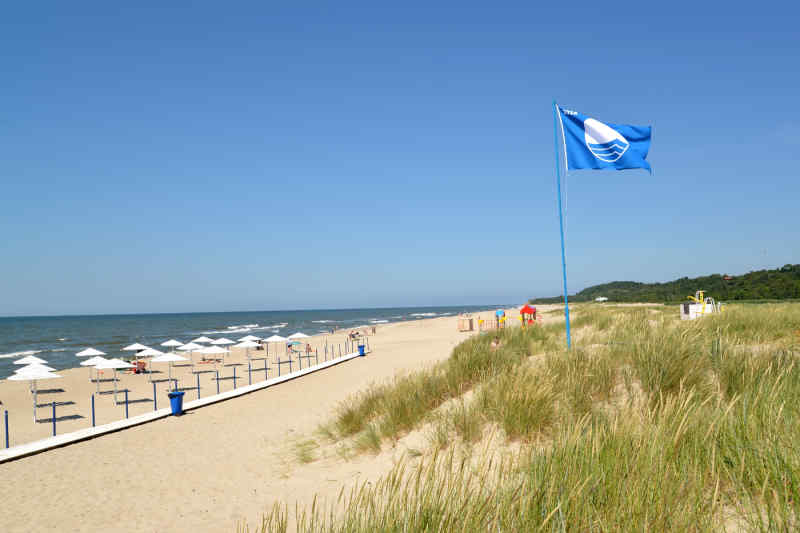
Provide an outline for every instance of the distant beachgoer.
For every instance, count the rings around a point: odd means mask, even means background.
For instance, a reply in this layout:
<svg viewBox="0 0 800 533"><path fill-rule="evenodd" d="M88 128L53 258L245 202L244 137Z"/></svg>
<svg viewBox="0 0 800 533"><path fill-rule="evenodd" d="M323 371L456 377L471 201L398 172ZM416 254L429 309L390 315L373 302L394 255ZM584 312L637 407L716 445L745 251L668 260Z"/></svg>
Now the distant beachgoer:
<svg viewBox="0 0 800 533"><path fill-rule="evenodd" d="M499 339L500 338L496 337L492 340L491 345L491 347L493 350L499 347L500 343Z"/></svg>

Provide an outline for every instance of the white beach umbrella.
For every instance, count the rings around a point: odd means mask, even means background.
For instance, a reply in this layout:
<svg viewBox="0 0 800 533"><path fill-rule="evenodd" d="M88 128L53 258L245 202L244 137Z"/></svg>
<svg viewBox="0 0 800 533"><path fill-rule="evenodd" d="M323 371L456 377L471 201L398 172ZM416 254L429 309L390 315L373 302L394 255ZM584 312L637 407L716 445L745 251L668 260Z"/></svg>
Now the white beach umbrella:
<svg viewBox="0 0 800 533"><path fill-rule="evenodd" d="M185 343L183 343L174 339L171 339L162 343L161 342L161 346L170 347L176 347L181 346Z"/></svg>
<svg viewBox="0 0 800 533"><path fill-rule="evenodd" d="M269 343L278 343L278 342L282 343L287 341L288 339L285 337L276 334L264 339L264 342ZM277 356L277 348L276 350L276 358Z"/></svg>
<svg viewBox="0 0 800 533"><path fill-rule="evenodd" d="M78 357L90 357L94 358L94 357L106 355L104 352L97 350L93 348L88 348L75 354ZM91 380L91 367L89 371L90 373L90 382ZM85 365L81 363L82 366L92 366L90 365Z"/></svg>
<svg viewBox="0 0 800 533"><path fill-rule="evenodd" d="M25 367L30 370L25 371L21 370L6 379L13 381L29 381L33 390L33 414L34 422L37 422L37 386L36 381L46 379L60 378L61 376L57 374L38 368Z"/></svg>
<svg viewBox="0 0 800 533"><path fill-rule="evenodd" d="M123 368L131 368L135 365L131 365L131 364L116 358L114 359L106 360L97 364L95 368L99 370L109 369L113 369L114 373L114 401L117 405L117 370Z"/></svg>
<svg viewBox="0 0 800 533"><path fill-rule="evenodd" d="M204 344L211 343L214 339L205 336L201 336L191 341L193 343L206 343Z"/></svg>
<svg viewBox="0 0 800 533"><path fill-rule="evenodd" d="M249 352L250 348L258 347L260 345L259 344L250 340L247 340L234 345L234 347L239 348L245 348L246 350L246 356L249 361L250 356Z"/></svg>
<svg viewBox="0 0 800 533"><path fill-rule="evenodd" d="M189 352L189 359L191 359L192 367L194 367L193 354L196 351L200 350L204 348L202 345L197 344L193 342L191 342L178 347L177 346L177 350L185 352Z"/></svg>
<svg viewBox="0 0 800 533"><path fill-rule="evenodd" d="M297 332L289 336L288 339L294 339L309 338L310 336L305 334L301 332Z"/></svg>
<svg viewBox="0 0 800 533"><path fill-rule="evenodd" d="M28 372L36 370L38 371L42 370L46 372L52 372L56 370L55 368L39 363L33 363L16 370L15 373L21 373Z"/></svg>
<svg viewBox="0 0 800 533"><path fill-rule="evenodd" d="M137 361L139 357L139 352L149 349L149 347L139 343L135 343L130 345L123 348L121 349L124 351L133 351L137 352L136 355Z"/></svg>
<svg viewBox="0 0 800 533"><path fill-rule="evenodd" d="M223 338L218 339L211 342L212 345L217 346L225 346L235 344L235 341L233 341L229 339L223 337ZM225 364L225 354L223 354L223 367ZM227 354L230 351L226 351Z"/></svg>
<svg viewBox="0 0 800 533"><path fill-rule="evenodd" d="M151 361L151 363L169 363L169 381L170 385L172 384L171 371L172 363L178 361L186 361L187 358L174 353L167 353L154 358Z"/></svg>
<svg viewBox="0 0 800 533"><path fill-rule="evenodd" d="M177 349L181 351L187 351L191 352L199 350L205 348L201 345L197 344L193 342L189 342L191 343L188 343L178 347Z"/></svg>
<svg viewBox="0 0 800 533"><path fill-rule="evenodd" d="M101 356L95 356L81 362L80 365L89 367L90 377L91 382L91 368L104 361L107 361L107 359ZM95 380L97 393L99 394L99 372L95 369L96 376Z"/></svg>
<svg viewBox="0 0 800 533"><path fill-rule="evenodd" d="M200 353L206 355L223 355L229 352L225 349L219 346L210 346L197 351ZM217 368L217 362L215 357L215 371Z"/></svg>
<svg viewBox="0 0 800 533"><path fill-rule="evenodd" d="M137 357L145 358L152 357L156 357L164 354L164 352L162 352L156 349L151 348L147 348L147 349L141 351L141 352L137 353Z"/></svg>
<svg viewBox="0 0 800 533"><path fill-rule="evenodd" d="M158 357L165 353L152 348L146 348L136 354L137 359L142 358ZM152 383L152 367L151 370L148 374L149 379Z"/></svg>
<svg viewBox="0 0 800 533"><path fill-rule="evenodd" d="M84 366L93 367L103 361L107 361L107 359L101 356L95 356L81 362L79 366Z"/></svg>
<svg viewBox="0 0 800 533"><path fill-rule="evenodd" d="M123 351L139 351L147 349L148 347L139 343L135 343L133 344L122 348Z"/></svg>
<svg viewBox="0 0 800 533"><path fill-rule="evenodd" d="M26 365L38 363L42 364L47 363L47 361L32 355L30 355L14 361L13 364L18 365Z"/></svg>
<svg viewBox="0 0 800 533"><path fill-rule="evenodd" d="M88 348L84 350L75 354L78 357L84 357L101 356L106 355L104 352L97 350L93 348Z"/></svg>
<svg viewBox="0 0 800 533"><path fill-rule="evenodd" d="M247 336L240 338L239 341L240 342L255 341L259 341L260 339L259 337L252 335L247 335Z"/></svg>

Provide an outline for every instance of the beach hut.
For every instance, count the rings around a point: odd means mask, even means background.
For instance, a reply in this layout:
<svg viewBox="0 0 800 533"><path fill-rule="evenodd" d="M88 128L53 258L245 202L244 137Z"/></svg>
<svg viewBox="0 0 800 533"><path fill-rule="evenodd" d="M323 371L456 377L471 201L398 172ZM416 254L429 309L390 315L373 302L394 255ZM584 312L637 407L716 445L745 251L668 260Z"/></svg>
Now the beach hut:
<svg viewBox="0 0 800 533"><path fill-rule="evenodd" d="M29 381L33 392L33 416L34 422L37 422L37 408L38 396L37 381L47 379L61 378L61 376L50 371L44 370L43 368L27 366L6 379L13 381Z"/></svg>
<svg viewBox="0 0 800 533"><path fill-rule="evenodd" d="M536 308L532 307L528 304L525 304L520 310L520 314L523 325L527 324L531 325L535 323L536 317Z"/></svg>
<svg viewBox="0 0 800 533"><path fill-rule="evenodd" d="M168 373L170 386L172 385L171 371L173 362L180 361L186 361L187 358L171 352L172 353L163 354L157 357L155 357L151 360L151 364L154 363L169 363Z"/></svg>
<svg viewBox="0 0 800 533"><path fill-rule="evenodd" d="M133 366L131 364L116 358L114 359L106 360L99 363L94 367L99 370L113 369L114 373L113 381L114 383L114 403L117 404L117 370L124 368L132 368Z"/></svg>

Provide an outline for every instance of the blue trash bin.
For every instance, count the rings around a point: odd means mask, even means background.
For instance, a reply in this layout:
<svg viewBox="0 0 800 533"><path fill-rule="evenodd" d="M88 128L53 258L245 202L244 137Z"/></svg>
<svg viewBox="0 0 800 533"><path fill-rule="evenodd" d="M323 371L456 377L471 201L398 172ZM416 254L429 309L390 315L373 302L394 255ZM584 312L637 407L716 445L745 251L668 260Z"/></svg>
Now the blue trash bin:
<svg viewBox="0 0 800 533"><path fill-rule="evenodd" d="M182 415L183 411L183 397L185 393L184 391L175 391L167 393L170 400L172 415L177 416Z"/></svg>
<svg viewBox="0 0 800 533"><path fill-rule="evenodd" d="M365 345L361 344L362 345L358 345L358 350L359 356L365 356Z"/></svg>

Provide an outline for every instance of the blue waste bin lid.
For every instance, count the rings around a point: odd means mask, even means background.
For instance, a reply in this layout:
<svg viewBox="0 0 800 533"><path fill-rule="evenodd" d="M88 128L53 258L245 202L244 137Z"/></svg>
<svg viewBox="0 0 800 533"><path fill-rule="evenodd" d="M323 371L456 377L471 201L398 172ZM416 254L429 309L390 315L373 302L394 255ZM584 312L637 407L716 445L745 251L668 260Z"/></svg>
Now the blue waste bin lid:
<svg viewBox="0 0 800 533"><path fill-rule="evenodd" d="M171 397L183 396L185 393L185 391L173 391L168 393L168 396Z"/></svg>

